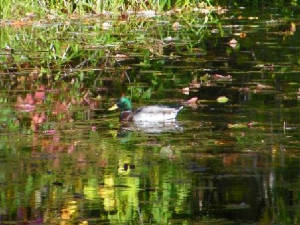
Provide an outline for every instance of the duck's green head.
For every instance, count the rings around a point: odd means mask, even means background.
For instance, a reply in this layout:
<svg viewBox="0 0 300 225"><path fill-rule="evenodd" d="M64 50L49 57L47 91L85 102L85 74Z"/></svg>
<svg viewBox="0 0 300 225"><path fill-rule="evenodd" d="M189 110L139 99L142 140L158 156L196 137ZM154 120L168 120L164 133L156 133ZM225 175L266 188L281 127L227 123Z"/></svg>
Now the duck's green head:
<svg viewBox="0 0 300 225"><path fill-rule="evenodd" d="M117 103L117 104L114 105L107 110L113 111L111 110L116 110L118 108L122 111L131 111L132 109L131 101L127 98L125 97L121 97Z"/></svg>

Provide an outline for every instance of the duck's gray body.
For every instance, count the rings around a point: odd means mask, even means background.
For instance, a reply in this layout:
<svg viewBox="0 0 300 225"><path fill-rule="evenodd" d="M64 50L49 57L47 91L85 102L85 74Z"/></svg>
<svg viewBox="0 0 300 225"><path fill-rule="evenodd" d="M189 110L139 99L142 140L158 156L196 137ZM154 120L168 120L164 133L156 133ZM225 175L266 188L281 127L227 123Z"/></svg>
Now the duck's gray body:
<svg viewBox="0 0 300 225"><path fill-rule="evenodd" d="M152 106L147 106L139 108L135 111L133 117L133 121L138 123L143 122L155 122L153 123L162 122L174 122L176 117L178 113L183 107L183 106L176 108L165 106L158 105L154 105Z"/></svg>
<svg viewBox="0 0 300 225"><path fill-rule="evenodd" d="M134 111L132 111L131 103L129 99L125 97L121 97L119 101L113 106L108 110L114 110L120 108L121 112L120 116L120 120L122 123L122 130L136 130L143 131L147 133L173 132L182 131L181 127L177 125L176 121L176 117L178 113L184 106L176 107L172 107L160 105L154 105L141 107Z"/></svg>

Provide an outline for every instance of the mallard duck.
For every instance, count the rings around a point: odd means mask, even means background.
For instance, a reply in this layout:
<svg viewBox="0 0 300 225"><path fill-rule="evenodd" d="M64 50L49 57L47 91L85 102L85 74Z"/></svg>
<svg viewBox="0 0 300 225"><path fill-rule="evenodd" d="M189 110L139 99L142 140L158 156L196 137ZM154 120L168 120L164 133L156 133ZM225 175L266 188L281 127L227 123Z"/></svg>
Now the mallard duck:
<svg viewBox="0 0 300 225"><path fill-rule="evenodd" d="M114 105L107 110L111 110L109 111L115 110L119 108L121 111L120 117L120 121L128 122L130 121L137 122L141 123L142 122L150 123L149 122L157 123L166 122L174 122L176 117L178 113L183 107L184 106L176 107L172 107L160 105L156 105L148 106L141 107L134 111L132 111L132 107L131 102L128 98L124 97L121 97L119 101Z"/></svg>

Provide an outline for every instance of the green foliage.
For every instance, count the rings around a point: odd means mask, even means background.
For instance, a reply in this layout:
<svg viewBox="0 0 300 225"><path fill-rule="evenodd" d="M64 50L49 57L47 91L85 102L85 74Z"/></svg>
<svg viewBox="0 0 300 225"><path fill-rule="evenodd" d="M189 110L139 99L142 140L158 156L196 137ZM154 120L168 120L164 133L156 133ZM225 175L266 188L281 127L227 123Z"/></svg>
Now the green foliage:
<svg viewBox="0 0 300 225"><path fill-rule="evenodd" d="M6 100L0 98L0 132L4 130L5 131L14 131L18 130L19 126L19 123L13 111L10 107L4 106L6 105L2 102Z"/></svg>
<svg viewBox="0 0 300 225"><path fill-rule="evenodd" d="M33 13L35 16L42 17L46 15L53 14L61 15L65 17L69 14L77 14L102 13L108 11L115 13L123 12L127 10L139 11L142 10L150 10L148 9L159 11L169 10L175 7L178 8L191 8L198 5L197 4L205 2L206 4L211 5L210 0L201 1L197 0L150 0L146 1L130 0L71 0L67 1L63 0L41 0L37 1L25 0L22 1L18 0L2 0L0 7L0 19L14 18L19 17L23 17Z"/></svg>
<svg viewBox="0 0 300 225"><path fill-rule="evenodd" d="M2 27L0 48L4 54L0 54L0 71L6 72L9 68L13 68L18 73L23 73L24 65L34 67L38 74L38 79L69 80L75 78L87 85L93 83L94 89L103 85L103 78L108 77L115 80L115 87L123 82L135 82L136 78L132 74L136 73L123 67L123 61L130 59L136 59L138 63L136 66L144 70L153 66L158 68L166 62L165 57L175 57L184 54L190 54L193 50L195 43L190 40L203 40L210 35L207 25L216 21L214 16L198 14L188 12L184 14L177 14L171 17L167 15L162 18L183 21L180 32L174 30L170 24L160 25L160 17L152 19L132 15L125 21L119 20L101 19L100 22L92 17L87 20L82 17L71 19L62 19L60 23L52 25L46 29L43 27L48 26L45 20L36 24L14 25ZM144 82L151 83L152 88L136 87L126 91L134 100L150 98L157 89L170 88L170 84L162 84L159 80L160 73L151 72L145 77ZM171 36L176 40L174 48L171 53L166 51L169 44L165 39ZM168 76L171 82L174 75L171 70ZM110 28L103 27L105 23L111 24ZM125 55L124 60L117 57L121 54ZM119 76L123 76L125 81L119 80ZM78 26L77 22L85 24ZM154 57L159 59L153 62Z"/></svg>

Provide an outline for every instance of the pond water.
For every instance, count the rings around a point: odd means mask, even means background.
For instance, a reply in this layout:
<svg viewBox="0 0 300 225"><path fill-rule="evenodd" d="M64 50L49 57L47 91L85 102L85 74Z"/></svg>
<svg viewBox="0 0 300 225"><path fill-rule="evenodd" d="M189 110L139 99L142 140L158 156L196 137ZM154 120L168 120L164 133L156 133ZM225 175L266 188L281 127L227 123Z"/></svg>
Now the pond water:
<svg viewBox="0 0 300 225"><path fill-rule="evenodd" d="M62 22L57 18L46 20L21 22L8 20L1 24L0 106L0 224L299 224L300 191L299 160L300 100L299 15L283 16L278 9L248 10L241 8L212 18L196 12L178 16L149 15L115 19L108 16L81 18L73 18ZM178 116L176 124L152 128L123 125L119 122L119 113L106 110L123 94L130 98L135 108L146 105L158 104L177 106L196 96L198 101L187 104Z"/></svg>

